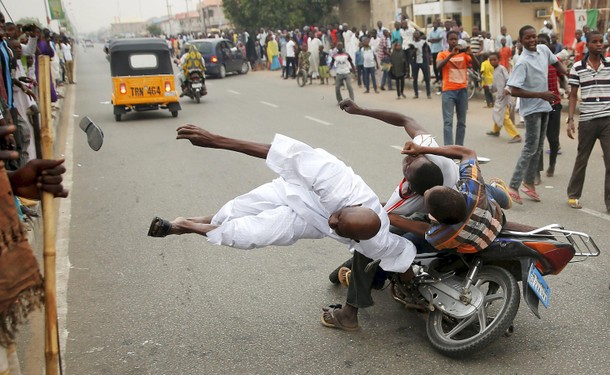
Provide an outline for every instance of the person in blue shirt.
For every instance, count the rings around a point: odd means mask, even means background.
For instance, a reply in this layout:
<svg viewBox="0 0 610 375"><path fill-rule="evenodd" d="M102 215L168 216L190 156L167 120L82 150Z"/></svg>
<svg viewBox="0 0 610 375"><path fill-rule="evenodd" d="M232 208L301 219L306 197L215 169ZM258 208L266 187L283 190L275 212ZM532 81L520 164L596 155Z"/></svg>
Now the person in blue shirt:
<svg viewBox="0 0 610 375"><path fill-rule="evenodd" d="M428 41L430 45L432 60L434 62L433 66L433 70L435 79L434 84L437 84L442 81L441 74L441 70L438 69L436 65L436 60L438 53L443 50L443 40L445 36L445 32L440 26L441 24L439 19L436 19L433 23L433 30L429 33L428 37Z"/></svg>
<svg viewBox="0 0 610 375"><path fill-rule="evenodd" d="M401 30L401 23L399 22L395 22L394 25L395 29L391 34L391 41L390 39L391 45L392 45L396 43L400 43L398 44L402 45L402 37L400 32Z"/></svg>

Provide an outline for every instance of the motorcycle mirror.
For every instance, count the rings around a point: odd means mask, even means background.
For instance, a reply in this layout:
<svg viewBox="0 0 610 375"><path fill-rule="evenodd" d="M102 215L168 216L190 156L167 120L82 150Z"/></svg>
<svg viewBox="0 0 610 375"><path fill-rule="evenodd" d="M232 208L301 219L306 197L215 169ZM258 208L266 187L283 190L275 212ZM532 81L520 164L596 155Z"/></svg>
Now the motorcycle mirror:
<svg viewBox="0 0 610 375"><path fill-rule="evenodd" d="M104 136L103 131L88 117L86 116L80 121L79 126L87 135L87 140L90 147L92 149L97 152L101 147L103 143Z"/></svg>
<svg viewBox="0 0 610 375"><path fill-rule="evenodd" d="M491 159L486 157L480 156L478 156L477 159L479 164L485 164L490 162L491 160Z"/></svg>

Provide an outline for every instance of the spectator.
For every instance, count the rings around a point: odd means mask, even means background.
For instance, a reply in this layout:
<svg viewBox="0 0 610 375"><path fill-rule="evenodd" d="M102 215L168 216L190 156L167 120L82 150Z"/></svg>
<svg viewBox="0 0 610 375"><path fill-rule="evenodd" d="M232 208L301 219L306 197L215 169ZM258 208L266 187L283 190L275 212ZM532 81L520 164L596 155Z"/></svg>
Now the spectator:
<svg viewBox="0 0 610 375"><path fill-rule="evenodd" d="M467 80L468 75L467 70L469 65L478 70L478 62L472 55L472 51L463 50L458 47L458 33L455 31L450 31L447 36L450 51L443 51L438 54L437 59L438 68L442 70L443 87L442 98L443 125L444 145L450 145L454 144L453 130L453 115L455 110L457 117L455 144L460 145L464 144L466 125L466 114L468 107Z"/></svg>
<svg viewBox="0 0 610 375"><path fill-rule="evenodd" d="M438 53L443 50L443 44L444 32L440 26L440 20L436 19L433 23L433 30L429 33L428 38L428 42L430 43L430 47L432 56L433 69L435 81L433 82L436 86L441 80L441 73L436 64L436 60Z"/></svg>
<svg viewBox="0 0 610 375"><path fill-rule="evenodd" d="M494 69L493 74L493 82L492 91L496 93L492 119L494 124L492 130L485 134L497 137L500 135L500 130L504 127L511 138L508 143L520 143L522 139L515 127L510 117L511 108L513 105L513 101L511 95L506 89L506 83L510 77L508 71L504 66L499 63L498 53L492 53L488 59L489 62Z"/></svg>
<svg viewBox="0 0 610 375"><path fill-rule="evenodd" d="M496 49L498 50L502 47L503 47L502 43L502 39L505 39L505 45L511 47L513 43L513 41L511 37L507 32L507 28L504 26L502 26L500 31L501 31L499 35L496 38Z"/></svg>
<svg viewBox="0 0 610 375"><path fill-rule="evenodd" d="M430 82L430 59L431 54L429 45L421 38L421 34L418 30L413 35L413 40L410 46L410 54L412 57L413 85L414 91L414 99L419 98L418 85L418 77L420 69L423 73L426 88L427 99L431 99Z"/></svg>

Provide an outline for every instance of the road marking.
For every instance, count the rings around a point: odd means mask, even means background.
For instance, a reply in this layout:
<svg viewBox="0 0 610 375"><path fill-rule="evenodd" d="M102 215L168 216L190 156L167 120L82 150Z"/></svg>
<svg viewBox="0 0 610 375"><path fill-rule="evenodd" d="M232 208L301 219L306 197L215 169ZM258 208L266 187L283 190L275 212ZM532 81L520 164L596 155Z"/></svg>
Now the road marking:
<svg viewBox="0 0 610 375"><path fill-rule="evenodd" d="M397 150L402 151L404 147L400 146L393 145L389 146Z"/></svg>
<svg viewBox="0 0 610 375"><path fill-rule="evenodd" d="M333 124L316 118L314 117L308 116L304 116L305 118L318 123L328 126L332 125Z"/></svg>
<svg viewBox="0 0 610 375"><path fill-rule="evenodd" d="M271 103L263 101L260 101L261 104L265 104L266 105L274 108L278 108L278 105Z"/></svg>
<svg viewBox="0 0 610 375"><path fill-rule="evenodd" d="M229 92L237 95L241 95L241 93L233 90L226 90Z"/></svg>
<svg viewBox="0 0 610 375"><path fill-rule="evenodd" d="M591 215L605 220L610 221L610 215L606 214L590 209L583 207L583 208L579 210L581 211Z"/></svg>

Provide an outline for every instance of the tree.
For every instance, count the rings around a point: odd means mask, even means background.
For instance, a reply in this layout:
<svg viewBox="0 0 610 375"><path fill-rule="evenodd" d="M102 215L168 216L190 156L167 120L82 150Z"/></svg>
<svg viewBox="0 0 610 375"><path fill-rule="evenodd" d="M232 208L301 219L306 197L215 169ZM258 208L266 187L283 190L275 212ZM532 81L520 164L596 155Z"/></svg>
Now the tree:
<svg viewBox="0 0 610 375"><path fill-rule="evenodd" d="M159 36L163 34L163 30L161 29L159 25L155 24L150 24L147 26L147 30L151 36Z"/></svg>
<svg viewBox="0 0 610 375"><path fill-rule="evenodd" d="M253 29L257 29L261 27L300 27L306 25L324 25L330 18L334 7L338 4L339 0L224 0L223 5L225 13L234 25L240 28Z"/></svg>
<svg viewBox="0 0 610 375"><path fill-rule="evenodd" d="M23 17L16 21L16 24L24 25L33 24L37 25L40 29L42 24L38 18L32 17Z"/></svg>

